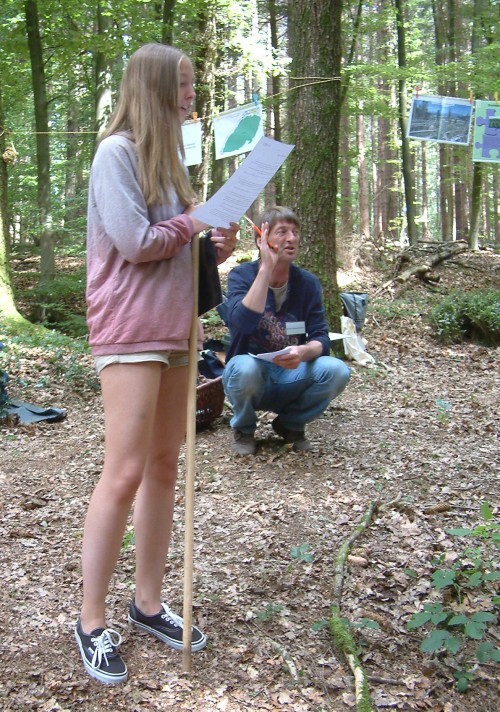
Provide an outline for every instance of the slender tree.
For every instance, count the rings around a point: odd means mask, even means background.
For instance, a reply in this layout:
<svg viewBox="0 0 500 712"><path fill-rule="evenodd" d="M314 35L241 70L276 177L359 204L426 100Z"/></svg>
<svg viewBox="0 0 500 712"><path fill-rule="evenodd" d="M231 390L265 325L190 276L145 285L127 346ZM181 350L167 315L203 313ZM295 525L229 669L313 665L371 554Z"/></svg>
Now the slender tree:
<svg viewBox="0 0 500 712"><path fill-rule="evenodd" d="M97 141L106 127L112 111L112 68L110 59L101 48L95 54L95 123L96 139ZM102 4L98 1L97 8L97 36L104 41L100 42L100 47L105 46L105 38L113 23L113 19L109 12L103 12Z"/></svg>
<svg viewBox="0 0 500 712"><path fill-rule="evenodd" d="M479 250L479 235L481 220L482 192L484 177L483 162L475 162L474 165L472 185L471 208L470 230L468 240L469 249L474 250ZM485 0L474 0L473 17L473 27L471 45L471 51L472 55L476 54L480 45L480 41L482 22L485 4ZM477 99L482 98L482 96L475 95Z"/></svg>
<svg viewBox="0 0 500 712"><path fill-rule="evenodd" d="M282 141L282 131L280 110L281 102L281 95L282 83L280 74L274 71L271 75L272 109L274 138L278 141ZM268 0L269 22L271 41L271 47L275 59L280 48L278 25L278 10L276 0ZM280 205L283 201L283 191L281 177L281 172L275 182L275 202Z"/></svg>
<svg viewBox="0 0 500 712"><path fill-rule="evenodd" d="M361 114L357 114L356 119L357 148L358 166L358 206L360 218L359 229L360 234L363 241L369 240L371 236L370 225L369 179L368 174L366 156L366 150L365 117Z"/></svg>
<svg viewBox="0 0 500 712"><path fill-rule="evenodd" d="M6 194L7 184L7 159L4 133L0 137L0 317L5 324L16 328L16 332L21 328L26 328L30 326L29 322L21 316L15 304L10 271L10 245L8 233L8 223L5 212L7 208ZM2 98L2 85L0 80L0 128L4 125Z"/></svg>
<svg viewBox="0 0 500 712"><path fill-rule="evenodd" d="M176 0L163 0L161 12L161 26L162 30L161 37L162 44L173 44L174 16L174 12L176 4Z"/></svg>
<svg viewBox="0 0 500 712"><path fill-rule="evenodd" d="M55 274L55 263L51 200L50 146L48 98L39 21L37 0L26 0L25 7L26 26L31 66L32 86L33 90L36 133L37 159L37 180L38 202L41 229L40 238L41 261L40 266L40 283L51 282Z"/></svg>
<svg viewBox="0 0 500 712"><path fill-rule="evenodd" d="M407 90L405 74L406 68L406 50L405 19L404 15L405 5L404 0L395 0L397 32L398 40L398 64L400 72L400 77L398 83L398 102L402 159L402 170L404 182L406 215L408 238L410 245L416 244L418 237L415 215L415 192L409 143L407 136L407 116L408 112L407 101Z"/></svg>
<svg viewBox="0 0 500 712"><path fill-rule="evenodd" d="M0 213L2 217L2 227L5 244L4 255L5 259L8 259L10 245L9 238L8 199L8 184L7 169L8 155L6 151L7 146L6 142L5 119L3 108L3 92L2 79L0 74ZM14 154L11 159L14 160Z"/></svg>
<svg viewBox="0 0 500 712"><path fill-rule="evenodd" d="M195 69L197 84L196 111L202 122L202 163L192 168L193 186L200 200L205 202L207 195L213 136L213 119L215 108L215 86L218 57L217 28L216 24L215 7L213 2L204 2L198 14Z"/></svg>

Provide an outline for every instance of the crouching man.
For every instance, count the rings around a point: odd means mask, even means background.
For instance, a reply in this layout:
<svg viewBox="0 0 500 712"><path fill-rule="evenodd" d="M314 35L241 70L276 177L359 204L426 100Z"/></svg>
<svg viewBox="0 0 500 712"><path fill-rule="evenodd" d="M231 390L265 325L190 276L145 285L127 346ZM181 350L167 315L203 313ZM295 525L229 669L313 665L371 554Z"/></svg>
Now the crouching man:
<svg viewBox="0 0 500 712"><path fill-rule="evenodd" d="M254 455L257 447L254 435L257 425L257 411L270 411L278 414L272 423L273 430L296 451L306 451L312 448L305 432L305 425L321 415L331 401L343 391L349 381L350 370L342 360L330 356L330 343L319 278L295 264L299 248L299 221L294 212L286 207L275 206L265 211L257 221L256 242L260 254L258 260L238 265L228 275L227 318L231 339L223 375L224 389L235 413L230 422L233 433L232 451L238 455ZM276 355L269 362L254 356L283 350L287 352Z"/></svg>

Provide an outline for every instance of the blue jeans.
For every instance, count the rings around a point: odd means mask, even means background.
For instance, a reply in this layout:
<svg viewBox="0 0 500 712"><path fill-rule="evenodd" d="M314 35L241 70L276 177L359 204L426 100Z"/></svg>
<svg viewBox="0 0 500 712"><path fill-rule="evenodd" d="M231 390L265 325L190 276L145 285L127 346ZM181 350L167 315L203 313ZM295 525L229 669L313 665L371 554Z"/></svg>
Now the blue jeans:
<svg viewBox="0 0 500 712"><path fill-rule="evenodd" d="M308 362L303 362L295 369L287 369L272 363L257 359L250 355L239 355L232 358L225 368L222 377L225 392L233 408L234 414L230 422L231 427L253 435L257 425L257 410L273 411L278 414L282 425L293 430L303 430L305 424L312 421L325 411L329 403L343 391L350 379L350 370L342 360L329 356L322 356Z"/></svg>

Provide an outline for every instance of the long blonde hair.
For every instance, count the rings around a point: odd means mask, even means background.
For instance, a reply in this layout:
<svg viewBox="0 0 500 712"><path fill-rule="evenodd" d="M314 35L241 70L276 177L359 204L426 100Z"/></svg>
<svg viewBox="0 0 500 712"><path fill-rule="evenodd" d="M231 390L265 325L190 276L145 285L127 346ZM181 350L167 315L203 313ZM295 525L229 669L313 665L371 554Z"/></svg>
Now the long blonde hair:
<svg viewBox="0 0 500 712"><path fill-rule="evenodd" d="M187 172L181 159L184 155L184 150L178 104L180 64L183 59L189 60L185 54L176 48L162 44L150 43L142 46L131 55L122 78L118 101L103 137L122 132L135 142L138 156L139 182L148 205L164 201L170 202L170 193L173 188L184 206L193 202L194 196Z"/></svg>

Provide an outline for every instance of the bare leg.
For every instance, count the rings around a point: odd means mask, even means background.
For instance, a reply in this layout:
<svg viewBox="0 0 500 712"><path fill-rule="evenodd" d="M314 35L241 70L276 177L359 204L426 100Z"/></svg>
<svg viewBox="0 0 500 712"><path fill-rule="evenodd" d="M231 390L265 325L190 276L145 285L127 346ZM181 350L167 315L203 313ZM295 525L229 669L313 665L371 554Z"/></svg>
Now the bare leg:
<svg viewBox="0 0 500 712"><path fill-rule="evenodd" d="M83 602L81 614L82 629L88 633L96 627L105 627L105 600L113 571L119 555L128 515L136 492L141 482L146 464L154 427L154 421L162 372L160 364L151 362L132 364L114 364L102 369L101 378L105 417L105 460L102 474L91 498L85 522L82 552L83 590Z"/></svg>
<svg viewBox="0 0 500 712"><path fill-rule="evenodd" d="M172 525L179 451L185 435L188 376L188 367L176 367L162 372L162 374L150 453L141 485L138 492L134 512L134 525L136 549L136 588L135 601L140 610L147 615L153 615L161 609L161 591L165 573L165 566L170 540Z"/></svg>

